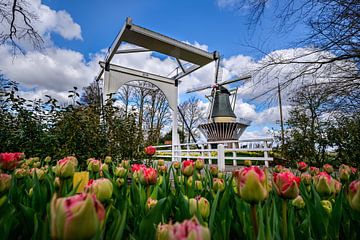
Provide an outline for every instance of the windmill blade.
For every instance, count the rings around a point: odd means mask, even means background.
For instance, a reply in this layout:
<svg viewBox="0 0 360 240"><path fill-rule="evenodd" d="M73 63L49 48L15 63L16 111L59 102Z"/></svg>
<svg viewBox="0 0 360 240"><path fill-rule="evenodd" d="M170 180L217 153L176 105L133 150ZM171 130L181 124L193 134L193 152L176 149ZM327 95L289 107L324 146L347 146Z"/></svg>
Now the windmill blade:
<svg viewBox="0 0 360 240"><path fill-rule="evenodd" d="M219 85L223 85L233 83L239 81L245 81L251 79L251 75L247 75L245 76L244 76L237 78L224 81L220 83L217 84Z"/></svg>
<svg viewBox="0 0 360 240"><path fill-rule="evenodd" d="M187 90L186 93L190 93L198 91L200 91L210 88L212 88L212 85L208 84L206 85L204 85L192 88Z"/></svg>

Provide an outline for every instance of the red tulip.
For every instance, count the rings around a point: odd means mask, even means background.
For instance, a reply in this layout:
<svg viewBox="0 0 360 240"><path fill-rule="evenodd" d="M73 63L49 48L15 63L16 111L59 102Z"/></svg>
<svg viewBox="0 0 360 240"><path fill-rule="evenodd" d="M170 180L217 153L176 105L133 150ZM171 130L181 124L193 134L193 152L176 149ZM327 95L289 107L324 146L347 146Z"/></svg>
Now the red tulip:
<svg viewBox="0 0 360 240"><path fill-rule="evenodd" d="M297 164L298 170L302 172L306 171L307 167L307 164L306 163L302 161L303 162L298 162Z"/></svg>
<svg viewBox="0 0 360 240"><path fill-rule="evenodd" d="M147 168L143 168L141 172L140 170L140 180L143 184L148 185L152 185L156 184L157 180L157 173L156 169L155 169L151 167Z"/></svg>
<svg viewBox="0 0 360 240"><path fill-rule="evenodd" d="M25 156L24 153L18 152L9 153L5 152L7 153L0 153L0 168L7 170L11 170L15 169L17 165L18 165L20 160L24 159Z"/></svg>
<svg viewBox="0 0 360 240"><path fill-rule="evenodd" d="M188 176L188 177L193 175L194 169L194 162L191 160L186 160L182 162L182 171L183 175Z"/></svg>
<svg viewBox="0 0 360 240"><path fill-rule="evenodd" d="M156 148L152 146L149 146L145 148L145 151L146 155L151 156L153 156L156 152Z"/></svg>
<svg viewBox="0 0 360 240"><path fill-rule="evenodd" d="M293 173L289 172L280 172L282 173L274 174L274 186L279 196L286 199L295 199L299 194L299 190L300 178L295 176Z"/></svg>
<svg viewBox="0 0 360 240"><path fill-rule="evenodd" d="M143 164L132 164L131 169L133 173L134 171L134 173L139 171L147 167Z"/></svg>

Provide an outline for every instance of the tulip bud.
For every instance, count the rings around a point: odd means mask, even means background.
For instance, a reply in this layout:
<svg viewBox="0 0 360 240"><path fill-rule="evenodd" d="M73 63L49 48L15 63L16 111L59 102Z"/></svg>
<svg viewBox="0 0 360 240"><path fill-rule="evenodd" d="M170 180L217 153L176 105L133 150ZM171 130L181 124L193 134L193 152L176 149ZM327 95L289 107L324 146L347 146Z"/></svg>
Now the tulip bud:
<svg viewBox="0 0 360 240"><path fill-rule="evenodd" d="M105 163L108 164L112 163L112 157L110 156L106 156L104 160Z"/></svg>
<svg viewBox="0 0 360 240"><path fill-rule="evenodd" d="M196 215L196 214L199 209L200 215L201 215L203 219L207 219L209 217L210 213L210 204L206 198L199 196L198 197L189 199L189 210L191 215Z"/></svg>
<svg viewBox="0 0 360 240"><path fill-rule="evenodd" d="M150 167L148 168L143 168L140 172L140 180L142 184L148 185L152 185L156 184L157 180L157 172L154 168Z"/></svg>
<svg viewBox="0 0 360 240"><path fill-rule="evenodd" d="M14 174L17 179L19 179L23 178L28 175L28 171L22 168L17 168L16 170L15 168Z"/></svg>
<svg viewBox="0 0 360 240"><path fill-rule="evenodd" d="M193 177L191 176L187 178L186 184L188 187L192 187L193 179Z"/></svg>
<svg viewBox="0 0 360 240"><path fill-rule="evenodd" d="M182 171L183 175L188 176L188 177L193 175L194 169L194 162L191 160L185 160L187 161L183 161L182 166Z"/></svg>
<svg viewBox="0 0 360 240"><path fill-rule="evenodd" d="M245 166L250 167L252 164L251 160L245 160L244 163Z"/></svg>
<svg viewBox="0 0 360 240"><path fill-rule="evenodd" d="M93 180L94 179L89 180L88 185L87 183L86 190L87 192L95 194L97 199L102 202L109 200L110 200L113 192L113 186L112 182L108 179L104 178L99 178L101 179Z"/></svg>
<svg viewBox="0 0 360 240"><path fill-rule="evenodd" d="M125 183L125 179L123 178L117 178L116 181L117 186L120 187L124 185Z"/></svg>
<svg viewBox="0 0 360 240"><path fill-rule="evenodd" d="M312 180L312 176L310 174L306 173L302 173L301 176L301 180L306 186L310 185Z"/></svg>
<svg viewBox="0 0 360 240"><path fill-rule="evenodd" d="M34 162L33 165L34 168L39 168L41 165L41 163L39 162Z"/></svg>
<svg viewBox="0 0 360 240"><path fill-rule="evenodd" d="M349 191L348 189L347 197L349 204L354 211L360 212L360 180L356 180L352 182L351 182L349 186Z"/></svg>
<svg viewBox="0 0 360 240"><path fill-rule="evenodd" d="M333 178L334 184L334 191L335 189L334 193L337 194L341 191L342 185L340 182L334 179Z"/></svg>
<svg viewBox="0 0 360 240"><path fill-rule="evenodd" d="M224 179L217 178L213 178L213 188L214 192L220 191L220 192L224 191L225 188Z"/></svg>
<svg viewBox="0 0 360 240"><path fill-rule="evenodd" d="M306 163L302 161L303 162L298 162L297 165L298 170L302 172L305 172L307 168L307 164Z"/></svg>
<svg viewBox="0 0 360 240"><path fill-rule="evenodd" d="M180 162L173 162L172 165L174 168L175 169L177 170L180 169Z"/></svg>
<svg viewBox="0 0 360 240"><path fill-rule="evenodd" d="M128 160L122 160L120 164L123 168L128 169L130 168L130 161Z"/></svg>
<svg viewBox="0 0 360 240"><path fill-rule="evenodd" d="M164 166L165 165L165 161L163 159L159 159L158 161L157 159L157 166Z"/></svg>
<svg viewBox="0 0 360 240"><path fill-rule="evenodd" d="M195 218L191 218L193 219L183 221L182 223L175 223L174 225L168 224L163 224L158 226L157 228L156 239L159 240L177 240L184 239L193 240L197 239L206 240L210 240L211 238L209 229L200 225L197 219Z"/></svg>
<svg viewBox="0 0 360 240"><path fill-rule="evenodd" d="M0 173L0 193L7 191L10 188L11 184L11 175L9 175L4 173Z"/></svg>
<svg viewBox="0 0 360 240"><path fill-rule="evenodd" d="M330 174L334 171L333 166L329 164L325 164L324 166L323 164L323 169L326 173Z"/></svg>
<svg viewBox="0 0 360 240"><path fill-rule="evenodd" d="M310 169L310 173L313 177L314 176L320 173L320 172L319 168L318 168L311 166Z"/></svg>
<svg viewBox="0 0 360 240"><path fill-rule="evenodd" d="M323 207L323 208L327 213L328 214L330 215L332 211L332 203L328 200L323 200L322 199L321 204Z"/></svg>
<svg viewBox="0 0 360 240"><path fill-rule="evenodd" d="M69 156L58 161L55 170L55 174L61 178L66 178L71 177L74 175L75 169L75 165L74 161Z"/></svg>
<svg viewBox="0 0 360 240"><path fill-rule="evenodd" d="M56 189L59 189L61 184L60 178L59 177L55 177L54 181L54 185Z"/></svg>
<svg viewBox="0 0 360 240"><path fill-rule="evenodd" d="M266 175L263 170L256 166L253 166L244 168L239 171L234 172L235 177L237 181L238 193L243 200L249 203L257 203L264 200L268 197L267 183L267 179Z"/></svg>
<svg viewBox="0 0 360 240"><path fill-rule="evenodd" d="M215 165L211 165L210 168L210 172L213 177L217 177L219 171L217 166Z"/></svg>
<svg viewBox="0 0 360 240"><path fill-rule="evenodd" d="M152 146L149 146L145 148L145 151L146 155L151 156L153 156L156 152L156 148Z"/></svg>
<svg viewBox="0 0 360 240"><path fill-rule="evenodd" d="M103 171L109 172L107 171L109 171L109 167L108 164L104 164L106 163L102 164L101 165L100 170Z"/></svg>
<svg viewBox="0 0 360 240"><path fill-rule="evenodd" d="M351 168L348 166L344 164L341 164L339 168L339 176L340 180L344 181L348 181L350 178L351 172Z"/></svg>
<svg viewBox="0 0 360 240"><path fill-rule="evenodd" d="M300 178L292 174L294 173L288 172L283 172L279 173L275 173L274 176L274 186L279 196L286 199L292 199L296 198L299 194L299 190Z"/></svg>
<svg viewBox="0 0 360 240"><path fill-rule="evenodd" d="M204 159L198 158L195 162L195 168L200 171L200 170L204 168L205 164Z"/></svg>
<svg viewBox="0 0 360 240"><path fill-rule="evenodd" d="M105 210L102 204L92 195L83 193L83 194L73 196L65 198L57 198L54 196L51 202L51 235L52 239L90 239L95 236L102 223L105 218Z"/></svg>
<svg viewBox="0 0 360 240"><path fill-rule="evenodd" d="M88 163L88 171L97 172L99 172L101 167L101 162L98 160L94 159L90 159Z"/></svg>
<svg viewBox="0 0 360 240"><path fill-rule="evenodd" d="M33 195L33 188L30 188L28 194L29 197L31 198Z"/></svg>
<svg viewBox="0 0 360 240"><path fill-rule="evenodd" d="M37 175L35 176L39 179L37 180L43 180L45 176L45 171L41 169L36 168L32 168L30 171L30 176L31 174L34 178L35 173Z"/></svg>
<svg viewBox="0 0 360 240"><path fill-rule="evenodd" d="M202 182L198 180L196 180L195 183L195 189L199 191L201 191L203 188Z"/></svg>
<svg viewBox="0 0 360 240"><path fill-rule="evenodd" d="M146 205L147 209L151 209L152 208L156 205L158 201L156 199L152 199L150 196L147 200Z"/></svg>
<svg viewBox="0 0 360 240"><path fill-rule="evenodd" d="M318 175L314 176L313 180L316 191L322 196L328 196L334 193L335 189L334 182L332 178L328 173L324 172L320 172Z"/></svg>
<svg viewBox="0 0 360 240"><path fill-rule="evenodd" d="M293 201L291 202L294 207L298 209L301 209L305 207L305 203L303 199L299 194L295 199L291 200Z"/></svg>
<svg viewBox="0 0 360 240"><path fill-rule="evenodd" d="M162 166L158 166L159 173L162 175L167 173L167 166L163 165Z"/></svg>
<svg viewBox="0 0 360 240"><path fill-rule="evenodd" d="M127 171L124 167L120 166L121 167L116 167L115 170L115 175L120 178L125 178L127 175Z"/></svg>
<svg viewBox="0 0 360 240"><path fill-rule="evenodd" d="M46 156L48 157L45 157L44 162L49 163L51 162L52 158L50 156Z"/></svg>
<svg viewBox="0 0 360 240"><path fill-rule="evenodd" d="M225 173L221 171L219 171L217 175L217 178L221 178L224 179L225 177Z"/></svg>
<svg viewBox="0 0 360 240"><path fill-rule="evenodd" d="M274 172L278 173L282 172L283 168L283 166L281 165L276 165L274 168Z"/></svg>

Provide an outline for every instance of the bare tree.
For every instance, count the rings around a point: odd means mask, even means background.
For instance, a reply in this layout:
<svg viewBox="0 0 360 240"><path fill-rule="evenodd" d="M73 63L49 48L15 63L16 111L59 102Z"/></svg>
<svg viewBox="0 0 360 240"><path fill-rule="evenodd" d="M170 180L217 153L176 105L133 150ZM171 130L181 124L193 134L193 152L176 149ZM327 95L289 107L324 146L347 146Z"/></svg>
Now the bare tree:
<svg viewBox="0 0 360 240"><path fill-rule="evenodd" d="M43 39L33 25L34 21L38 20L38 16L30 10L31 6L28 0L1 0L0 3L0 44L10 44L12 47L13 56L19 51L24 54L24 50L19 43L22 41L26 41L30 42L35 49L40 49L43 43Z"/></svg>

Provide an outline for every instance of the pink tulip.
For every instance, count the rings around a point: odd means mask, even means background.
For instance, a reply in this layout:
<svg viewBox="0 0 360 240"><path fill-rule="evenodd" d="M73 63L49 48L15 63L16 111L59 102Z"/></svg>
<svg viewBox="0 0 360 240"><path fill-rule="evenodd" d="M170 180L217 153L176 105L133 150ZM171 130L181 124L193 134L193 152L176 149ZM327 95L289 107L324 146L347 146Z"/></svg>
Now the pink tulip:
<svg viewBox="0 0 360 240"><path fill-rule="evenodd" d="M306 185L310 185L312 180L312 176L310 174L306 173L302 173L300 177L301 177L301 181Z"/></svg>
<svg viewBox="0 0 360 240"><path fill-rule="evenodd" d="M131 169L133 173L137 172L147 167L143 164L132 164Z"/></svg>
<svg viewBox="0 0 360 240"><path fill-rule="evenodd" d="M314 176L320 173L320 172L319 168L311 166L310 168L310 172L312 176Z"/></svg>
<svg viewBox="0 0 360 240"><path fill-rule="evenodd" d="M17 165L18 165L20 160L23 160L25 156L24 153L20 152L16 152L10 153L4 152L6 153L0 153L0 168L4 169L5 170L11 170L15 169Z"/></svg>
<svg viewBox="0 0 360 240"><path fill-rule="evenodd" d="M140 170L140 180L143 184L148 185L152 185L156 184L157 180L157 173L156 169L155 169L151 167L147 168L143 168L141 172Z"/></svg>
<svg viewBox="0 0 360 240"><path fill-rule="evenodd" d="M323 170L329 174L331 174L334 170L332 165L328 164L324 164L323 166Z"/></svg>
<svg viewBox="0 0 360 240"><path fill-rule="evenodd" d="M90 239L95 236L102 223L105 218L105 210L102 204L96 199L95 195L87 194L82 193L82 194L64 198L57 198L54 196L51 202L51 233L52 239Z"/></svg>
<svg viewBox="0 0 360 240"><path fill-rule="evenodd" d="M332 178L328 173L324 172L320 172L318 175L314 176L313 181L314 179L314 185L317 192L322 196L327 196L333 194L335 191L335 183Z"/></svg>
<svg viewBox="0 0 360 240"><path fill-rule="evenodd" d="M295 176L293 173L289 172L283 172L276 174L275 172L274 177L274 186L279 196L286 199L295 199L299 194L299 190L300 178Z"/></svg>
<svg viewBox="0 0 360 240"><path fill-rule="evenodd" d="M350 183L348 192L347 196L349 204L354 211L360 212L360 180L356 180Z"/></svg>
<svg viewBox="0 0 360 240"><path fill-rule="evenodd" d="M306 163L302 161L303 162L298 162L297 164L298 170L302 172L306 171L307 167L307 164Z"/></svg>
<svg viewBox="0 0 360 240"><path fill-rule="evenodd" d="M9 175L4 173L0 173L0 193L7 191L10 188L11 184L11 175Z"/></svg>

